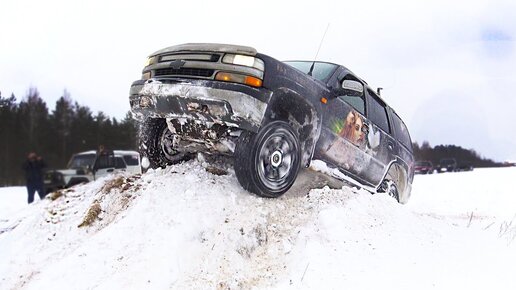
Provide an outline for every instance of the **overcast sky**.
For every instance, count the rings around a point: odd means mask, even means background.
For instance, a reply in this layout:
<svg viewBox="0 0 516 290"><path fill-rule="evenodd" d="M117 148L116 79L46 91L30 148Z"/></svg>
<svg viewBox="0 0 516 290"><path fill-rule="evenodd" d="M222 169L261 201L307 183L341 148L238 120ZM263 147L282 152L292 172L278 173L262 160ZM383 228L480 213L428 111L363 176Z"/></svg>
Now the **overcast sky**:
<svg viewBox="0 0 516 290"><path fill-rule="evenodd" d="M406 122L415 141L427 140L432 144L454 144L474 149L482 155L500 161L508 159L516 160L516 0L466 1L398 1L207 1L144 1L0 0L0 90L5 97L13 92L20 100L31 86L36 87L51 109L66 88L73 99L97 112L101 111L121 119L129 109L128 94L130 84L141 76L141 70L147 55L163 47L190 42L214 42L247 45L281 60L296 59L313 59L325 29L330 22L318 59L344 64L374 87L383 87L382 96Z"/></svg>

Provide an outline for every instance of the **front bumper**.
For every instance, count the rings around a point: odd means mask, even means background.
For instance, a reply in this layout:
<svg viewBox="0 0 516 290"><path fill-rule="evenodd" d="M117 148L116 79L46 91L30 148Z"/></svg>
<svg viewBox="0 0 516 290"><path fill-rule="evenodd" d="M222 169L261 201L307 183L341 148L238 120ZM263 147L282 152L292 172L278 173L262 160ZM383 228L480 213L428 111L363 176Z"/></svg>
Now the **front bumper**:
<svg viewBox="0 0 516 290"><path fill-rule="evenodd" d="M186 119L223 124L232 127L237 127L255 132L259 129L267 107L267 103L271 96L271 92L263 88L258 89L238 84L207 80L197 80L169 78L167 79L153 79L146 81L140 80L133 83L130 92L130 103L132 112L137 119L156 118Z"/></svg>
<svg viewBox="0 0 516 290"><path fill-rule="evenodd" d="M55 170L50 170L46 172L45 171L44 180L44 187L46 192L50 192L55 190L60 189L65 187L65 182L63 176L59 171Z"/></svg>

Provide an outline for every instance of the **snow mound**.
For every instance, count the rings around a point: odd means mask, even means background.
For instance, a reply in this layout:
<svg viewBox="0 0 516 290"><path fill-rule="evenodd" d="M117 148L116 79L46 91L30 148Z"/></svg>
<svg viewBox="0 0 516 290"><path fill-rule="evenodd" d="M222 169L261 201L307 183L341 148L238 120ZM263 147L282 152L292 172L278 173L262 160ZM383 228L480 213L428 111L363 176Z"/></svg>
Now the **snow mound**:
<svg viewBox="0 0 516 290"><path fill-rule="evenodd" d="M444 288L484 288L511 289L516 255L510 234L516 230L509 220L499 220L493 216L483 215L481 219L458 213L430 212L419 203L414 207L400 205L386 195L372 195L366 191L348 187L309 189L315 184L324 185L319 176L309 174L299 179L309 185L298 185L278 199L264 199L248 193L239 186L233 172L220 176L207 172L205 164L194 161L149 172L141 176L117 175L64 191L55 200L47 199L14 214L0 225L6 229L0 236L0 289L71 289L114 289L252 289L256 288L299 289L327 289L336 288L369 289L381 287L409 289ZM498 229L505 224L504 237Z"/></svg>

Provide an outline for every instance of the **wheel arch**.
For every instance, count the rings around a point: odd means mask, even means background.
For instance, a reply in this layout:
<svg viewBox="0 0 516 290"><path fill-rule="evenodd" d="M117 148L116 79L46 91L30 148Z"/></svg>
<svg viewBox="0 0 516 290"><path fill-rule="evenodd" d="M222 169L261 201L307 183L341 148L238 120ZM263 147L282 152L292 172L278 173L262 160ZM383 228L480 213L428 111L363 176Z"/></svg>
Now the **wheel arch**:
<svg viewBox="0 0 516 290"><path fill-rule="evenodd" d="M404 162L398 158L391 162L388 169L385 174L380 184L385 180L389 180L393 181L396 185L398 189L399 195L399 203L406 203L410 197L411 187L409 179L408 172L405 166L403 166Z"/></svg>
<svg viewBox="0 0 516 290"><path fill-rule="evenodd" d="M310 101L291 89L285 88L281 88L274 92L267 108L262 125L263 126L269 122L277 120L283 120L288 122L294 129L298 135L302 151L302 164L308 166L315 150L315 145L319 137L321 130L322 118L320 106L318 108Z"/></svg>
<svg viewBox="0 0 516 290"><path fill-rule="evenodd" d="M84 183L88 183L90 180L88 178L84 177L72 177L68 183L66 185L67 188L79 184Z"/></svg>

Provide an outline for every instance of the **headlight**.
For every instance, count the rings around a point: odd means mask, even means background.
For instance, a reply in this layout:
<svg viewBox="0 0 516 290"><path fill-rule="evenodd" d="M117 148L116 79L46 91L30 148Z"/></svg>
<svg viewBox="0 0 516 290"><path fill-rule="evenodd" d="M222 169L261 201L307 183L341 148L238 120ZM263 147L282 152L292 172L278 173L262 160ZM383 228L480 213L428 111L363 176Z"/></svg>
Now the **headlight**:
<svg viewBox="0 0 516 290"><path fill-rule="evenodd" d="M223 58L222 62L232 64L253 67L262 71L264 71L264 62L260 59L251 56L234 54L226 54Z"/></svg>
<svg viewBox="0 0 516 290"><path fill-rule="evenodd" d="M148 59L145 61L144 67L146 67L150 65L155 63L156 61L156 57L153 56L153 57L146 58Z"/></svg>

